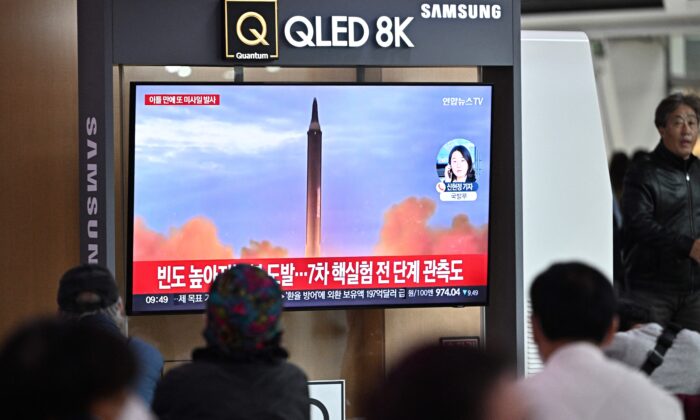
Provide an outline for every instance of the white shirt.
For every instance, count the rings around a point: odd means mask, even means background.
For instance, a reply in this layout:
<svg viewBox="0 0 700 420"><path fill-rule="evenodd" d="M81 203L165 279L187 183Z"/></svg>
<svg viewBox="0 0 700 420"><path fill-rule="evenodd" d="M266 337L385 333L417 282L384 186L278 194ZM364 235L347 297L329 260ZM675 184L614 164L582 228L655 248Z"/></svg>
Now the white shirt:
<svg viewBox="0 0 700 420"><path fill-rule="evenodd" d="M683 328L677 335L665 354L663 363L651 374L650 379L671 393L695 395L700 394L700 333ZM606 355L631 367L639 369L647 358L648 352L655 348L658 338L664 330L659 324L650 323L626 332L617 332L612 342L609 346L603 349Z"/></svg>
<svg viewBox="0 0 700 420"><path fill-rule="evenodd" d="M543 371L536 375L526 379L520 384L527 401L530 420L619 420L623 419L646 420L683 420L684 416L680 402L675 398L655 385L644 375L618 362L607 359L599 348L587 342L577 342L558 349L549 358Z"/></svg>
<svg viewBox="0 0 700 420"><path fill-rule="evenodd" d="M150 409L140 397L132 393L127 399L117 420L156 420L156 417L152 413Z"/></svg>

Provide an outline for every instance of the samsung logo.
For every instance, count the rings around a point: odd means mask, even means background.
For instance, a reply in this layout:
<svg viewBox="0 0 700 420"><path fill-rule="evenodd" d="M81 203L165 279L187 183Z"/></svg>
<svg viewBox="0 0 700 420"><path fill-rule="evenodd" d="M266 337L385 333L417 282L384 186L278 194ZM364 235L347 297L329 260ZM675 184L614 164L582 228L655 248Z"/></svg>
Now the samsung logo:
<svg viewBox="0 0 700 420"><path fill-rule="evenodd" d="M421 13L421 17L425 19L468 19L472 20L481 19L501 19L501 6L497 4L432 4L424 3L420 5Z"/></svg>
<svg viewBox="0 0 700 420"><path fill-rule="evenodd" d="M87 262L93 264L99 263L99 256L98 203L98 199L97 195L98 191L98 164L95 162L98 154L97 143L89 137L97 134L97 119L94 117L87 117L85 126L87 134L86 143L87 147L86 164L86 184L85 182L87 196L85 205L88 217L86 221L87 241Z"/></svg>

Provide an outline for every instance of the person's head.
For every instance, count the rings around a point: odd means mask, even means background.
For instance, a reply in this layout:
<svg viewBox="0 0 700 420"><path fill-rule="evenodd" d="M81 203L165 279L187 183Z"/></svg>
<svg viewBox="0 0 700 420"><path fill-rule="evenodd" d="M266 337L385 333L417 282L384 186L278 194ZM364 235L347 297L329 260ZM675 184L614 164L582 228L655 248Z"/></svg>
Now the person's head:
<svg viewBox="0 0 700 420"><path fill-rule="evenodd" d="M617 330L617 320L615 316L616 306L614 292L611 284L601 272L583 263L570 262L554 264L535 278L530 290L530 296L532 308L532 322L534 337L542 357L546 361L550 354L564 344L577 341L585 341L600 346L607 344Z"/></svg>
<svg viewBox="0 0 700 420"><path fill-rule="evenodd" d="M691 94L687 95L676 93L667 97L660 102L656 109L655 116L655 124L660 135L664 146L673 154L683 159L688 159L691 155L697 140L698 134L698 119L700 115L700 97Z"/></svg>
<svg viewBox="0 0 700 420"><path fill-rule="evenodd" d="M452 148L448 156L448 164L450 165L452 176L450 181L455 182L455 181L464 182L473 182L475 179L475 170L474 172L472 157L467 148L462 145L458 145Z"/></svg>
<svg viewBox="0 0 700 420"><path fill-rule="evenodd" d="M278 282L264 271L251 265L238 264L218 275L211 287L206 310L207 322L204 334L207 345L227 354L250 353L264 351L278 346L281 335L279 323L282 312L282 303L281 290Z"/></svg>
<svg viewBox="0 0 700 420"><path fill-rule="evenodd" d="M121 331L125 331L126 320L122 303L115 280L109 270L101 266L93 264L83 264L67 270L60 280L57 296L59 311L62 315L71 318L80 318L88 315L101 314L112 320Z"/></svg>
<svg viewBox="0 0 700 420"><path fill-rule="evenodd" d="M617 303L617 313L619 321L618 331L624 332L636 327L636 326L653 322L653 317L650 308L640 303L627 299L619 299Z"/></svg>
<svg viewBox="0 0 700 420"><path fill-rule="evenodd" d="M41 319L22 326L8 337L0 350L0 404L3 408L3 418L48 420L101 418L105 420L118 418L128 395L128 390L136 375L136 362L123 338L98 328L66 319Z"/></svg>
<svg viewBox="0 0 700 420"><path fill-rule="evenodd" d="M492 353L485 353L471 347L430 345L413 351L392 369L378 391L371 393L367 405L367 420L414 420L431 418L445 420L523 420L523 409L521 400L513 382L514 376L502 359Z"/></svg>
<svg viewBox="0 0 700 420"><path fill-rule="evenodd" d="M611 157L609 165L609 172L613 191L617 199L620 200L623 187L623 180L629 164L629 157L623 152L616 152Z"/></svg>

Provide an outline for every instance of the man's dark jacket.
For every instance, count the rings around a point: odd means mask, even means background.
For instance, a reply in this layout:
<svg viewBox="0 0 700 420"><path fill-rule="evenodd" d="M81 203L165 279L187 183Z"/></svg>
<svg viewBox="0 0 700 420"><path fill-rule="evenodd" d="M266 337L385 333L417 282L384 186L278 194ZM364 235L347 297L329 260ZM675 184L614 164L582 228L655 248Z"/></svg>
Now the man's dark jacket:
<svg viewBox="0 0 700 420"><path fill-rule="evenodd" d="M700 226L700 163L694 155L685 161L671 153L661 142L656 148L647 158L633 164L626 174L622 199L625 278L628 287L633 290L687 292L700 290L700 266L688 256Z"/></svg>
<svg viewBox="0 0 700 420"><path fill-rule="evenodd" d="M307 377L299 368L285 360L286 352L281 357L261 358L251 360L237 359L223 354L212 348L203 348L193 351L193 362L171 370L160 382L156 390L153 406L153 410L160 420L308 420L310 416L310 404Z"/></svg>

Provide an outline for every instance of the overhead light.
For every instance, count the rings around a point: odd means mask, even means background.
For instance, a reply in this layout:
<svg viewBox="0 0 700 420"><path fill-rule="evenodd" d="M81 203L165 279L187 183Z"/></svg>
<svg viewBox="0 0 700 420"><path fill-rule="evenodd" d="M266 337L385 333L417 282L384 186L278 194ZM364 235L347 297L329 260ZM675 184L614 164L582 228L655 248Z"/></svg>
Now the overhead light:
<svg viewBox="0 0 700 420"><path fill-rule="evenodd" d="M275 73L280 71L282 69L278 66L266 66L266 70L271 73Z"/></svg>
<svg viewBox="0 0 700 420"><path fill-rule="evenodd" d="M177 71L178 76L183 77L188 77L192 74L192 70L191 67L187 66L181 66Z"/></svg>
<svg viewBox="0 0 700 420"><path fill-rule="evenodd" d="M231 70L226 70L223 74L224 79L229 80L235 80L235 70L233 69L229 69Z"/></svg>
<svg viewBox="0 0 700 420"><path fill-rule="evenodd" d="M169 73L176 73L180 70L180 66L165 66L165 70Z"/></svg>

